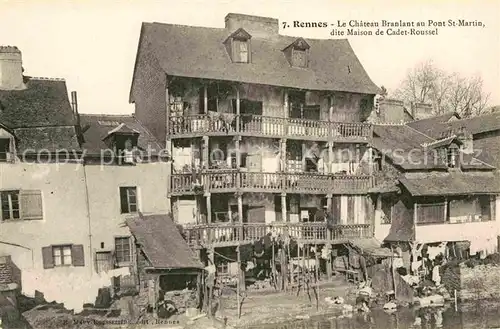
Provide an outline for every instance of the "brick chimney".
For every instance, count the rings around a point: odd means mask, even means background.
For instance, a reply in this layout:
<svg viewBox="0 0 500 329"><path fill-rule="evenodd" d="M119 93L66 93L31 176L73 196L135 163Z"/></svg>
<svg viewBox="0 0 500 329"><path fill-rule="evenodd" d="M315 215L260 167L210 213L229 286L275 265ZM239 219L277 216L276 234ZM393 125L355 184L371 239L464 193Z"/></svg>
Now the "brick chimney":
<svg viewBox="0 0 500 329"><path fill-rule="evenodd" d="M433 112L433 108L431 104L421 103L412 103L411 106L412 112L412 116L413 116L415 120L419 120L429 118L434 116Z"/></svg>
<svg viewBox="0 0 500 329"><path fill-rule="evenodd" d="M242 14L232 13L228 13L225 18L225 27L229 34L235 31L239 28L242 28L254 37L269 37L273 36L278 35L279 31L279 23L278 19L266 17L254 16Z"/></svg>
<svg viewBox="0 0 500 329"><path fill-rule="evenodd" d="M396 124L408 122L411 119L406 112L406 110L403 101L387 98L381 97L375 100L375 111L374 109L375 116L372 111L373 122L375 123Z"/></svg>
<svg viewBox="0 0 500 329"><path fill-rule="evenodd" d="M22 57L21 52L17 47L13 46L0 46L0 90L21 90L26 88L24 84L23 79Z"/></svg>

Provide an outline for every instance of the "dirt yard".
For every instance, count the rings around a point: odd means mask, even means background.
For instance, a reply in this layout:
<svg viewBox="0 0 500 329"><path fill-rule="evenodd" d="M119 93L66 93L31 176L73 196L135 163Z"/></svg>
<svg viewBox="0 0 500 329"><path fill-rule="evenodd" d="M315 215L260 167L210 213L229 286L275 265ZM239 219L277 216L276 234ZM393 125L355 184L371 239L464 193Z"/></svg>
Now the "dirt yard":
<svg viewBox="0 0 500 329"><path fill-rule="evenodd" d="M224 318L227 322L226 328L243 328L254 325L287 322L327 314L341 314L343 306L330 304L325 301L325 297L333 298L337 296L344 298L346 304L354 305L355 287L346 283L343 278L338 277L319 288L318 309L316 305L316 298L312 287L310 291L310 301L306 291L302 289L297 297L297 290L284 292L268 291L248 291L243 303L241 317L238 318L237 300L235 293L222 296L215 319L210 319L205 316L191 322L185 315L178 315L157 323L152 319L143 319L144 323L132 324L123 316L112 316L104 310L102 314L75 315L61 307L50 307L36 308L23 313L23 317L27 320L31 328L49 329L68 328L72 329L109 328L170 328L199 329L224 328Z"/></svg>
<svg viewBox="0 0 500 329"><path fill-rule="evenodd" d="M227 318L227 324L232 327L240 328L255 325L269 323L280 323L292 320L315 316L325 314L337 314L342 312L343 305L332 305L325 302L325 297L329 297L333 298L337 296L344 298L346 304L354 305L355 296L355 287L346 283L343 278L335 278L333 282L329 282L328 285L321 286L319 290L319 301L317 309L315 295L313 289L310 290L311 299L310 301L306 291L301 290L298 297L296 290L284 292L269 292L265 293L256 291L249 292L243 303L241 314L241 318L238 319L238 313L236 295L222 297L221 307L216 315L219 319Z"/></svg>

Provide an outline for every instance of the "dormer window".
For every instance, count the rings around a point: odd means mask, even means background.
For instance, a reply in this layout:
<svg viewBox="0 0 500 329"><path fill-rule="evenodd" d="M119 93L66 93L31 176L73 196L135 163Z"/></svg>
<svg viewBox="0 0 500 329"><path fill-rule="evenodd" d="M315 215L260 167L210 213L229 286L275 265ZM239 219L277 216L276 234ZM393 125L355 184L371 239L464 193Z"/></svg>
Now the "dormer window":
<svg viewBox="0 0 500 329"><path fill-rule="evenodd" d="M307 68L309 63L309 50L310 46L303 38L299 38L283 50L285 55L291 66L303 68Z"/></svg>
<svg viewBox="0 0 500 329"><path fill-rule="evenodd" d="M122 123L117 127L110 131L104 139L108 145L114 149L115 157L117 164L126 165L131 165L135 164L134 151L137 147L139 132L135 130L130 128Z"/></svg>
<svg viewBox="0 0 500 329"><path fill-rule="evenodd" d="M0 162L9 162L14 161L15 142L15 138L13 132L4 125L0 124Z"/></svg>
<svg viewBox="0 0 500 329"><path fill-rule="evenodd" d="M251 63L251 35L243 29L239 28L238 30L233 33L228 37L224 43L229 54L231 56L232 62L237 63Z"/></svg>
<svg viewBox="0 0 500 329"><path fill-rule="evenodd" d="M447 164L449 168L457 168L458 166L458 155L459 149L457 145L456 144L452 144L448 147L447 152Z"/></svg>
<svg viewBox="0 0 500 329"><path fill-rule="evenodd" d="M0 162L6 162L10 161L11 157L11 151L10 147L11 143L11 140L7 138L0 138Z"/></svg>
<svg viewBox="0 0 500 329"><path fill-rule="evenodd" d="M248 41L236 40L234 40L234 61L237 62L243 63L247 63L249 62L248 45Z"/></svg>

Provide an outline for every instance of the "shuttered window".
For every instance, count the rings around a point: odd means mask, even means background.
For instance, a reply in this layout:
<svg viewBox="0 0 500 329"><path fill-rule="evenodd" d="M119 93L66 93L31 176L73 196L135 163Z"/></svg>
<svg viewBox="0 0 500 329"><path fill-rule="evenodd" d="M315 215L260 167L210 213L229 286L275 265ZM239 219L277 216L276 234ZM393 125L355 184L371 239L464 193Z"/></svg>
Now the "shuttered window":
<svg viewBox="0 0 500 329"><path fill-rule="evenodd" d="M68 266L85 266L84 253L84 249L83 245L79 244L68 244L66 245L53 245L42 248L42 253L43 267L46 269L57 267Z"/></svg>
<svg viewBox="0 0 500 329"><path fill-rule="evenodd" d="M2 191L0 195L2 211L2 220L14 220L18 219L23 220L43 220L43 213L42 194L40 190L13 190L11 191Z"/></svg>

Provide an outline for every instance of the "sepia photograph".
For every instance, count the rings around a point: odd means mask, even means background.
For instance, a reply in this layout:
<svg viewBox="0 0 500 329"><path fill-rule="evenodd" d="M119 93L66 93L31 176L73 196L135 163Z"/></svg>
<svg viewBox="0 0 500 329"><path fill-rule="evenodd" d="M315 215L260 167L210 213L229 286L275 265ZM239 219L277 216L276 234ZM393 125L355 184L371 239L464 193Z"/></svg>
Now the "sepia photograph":
<svg viewBox="0 0 500 329"><path fill-rule="evenodd" d="M102 329L108 328L235 329L404 329L500 329L500 0L458 1L236 0L128 0L50 0L28 1L2 0L0 10L0 329Z"/></svg>

